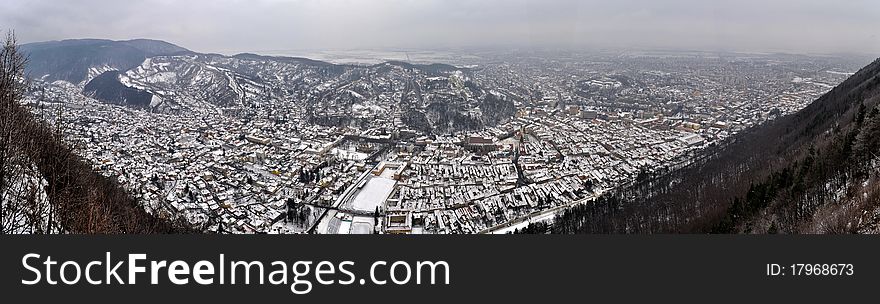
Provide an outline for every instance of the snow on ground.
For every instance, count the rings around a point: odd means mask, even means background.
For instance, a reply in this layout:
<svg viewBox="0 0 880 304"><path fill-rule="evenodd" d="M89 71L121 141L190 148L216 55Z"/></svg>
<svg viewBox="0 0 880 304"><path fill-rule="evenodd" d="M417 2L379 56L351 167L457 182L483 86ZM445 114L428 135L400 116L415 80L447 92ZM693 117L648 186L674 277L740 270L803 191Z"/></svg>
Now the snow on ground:
<svg viewBox="0 0 880 304"><path fill-rule="evenodd" d="M356 103L351 106L352 111L358 113L362 115L366 114L367 115L374 115L387 112L387 110L378 105L375 101L365 101L367 102Z"/></svg>
<svg viewBox="0 0 880 304"><path fill-rule="evenodd" d="M39 173L35 165L28 161L25 167L15 159L10 159L10 179L7 187L0 192L0 200L2 204L4 227L3 233L14 234L29 234L37 232L44 232L49 228L50 206L47 192L48 182ZM54 223L53 227L58 227L59 223Z"/></svg>
<svg viewBox="0 0 880 304"><path fill-rule="evenodd" d="M538 215L534 217L529 218L529 219L501 229L492 232L492 234L505 234L514 232L514 230L523 228L527 227L530 223L545 222L552 222L556 213L554 212L550 212Z"/></svg>
<svg viewBox="0 0 880 304"><path fill-rule="evenodd" d="M352 220L342 219L340 223L339 227L336 233L339 234L349 234L351 230L352 226Z"/></svg>
<svg viewBox="0 0 880 304"><path fill-rule="evenodd" d="M366 159L369 155L368 154L355 151L346 150L337 148L333 148L331 151L332 154L342 159L351 160L358 160L358 161Z"/></svg>
<svg viewBox="0 0 880 304"><path fill-rule="evenodd" d="M155 83L153 84L159 83L174 84L177 80L177 74L174 72L159 72L154 74L147 76L145 80L149 83Z"/></svg>
<svg viewBox="0 0 880 304"><path fill-rule="evenodd" d="M363 187L356 195L350 204L353 209L361 211L374 211L376 207L381 206L383 203L391 193L396 183L396 181L392 179L381 177L371 177Z"/></svg>
<svg viewBox="0 0 880 304"><path fill-rule="evenodd" d="M318 228L315 230L319 233L326 233L330 234L335 233L337 228L332 231L330 231L330 224L331 220L336 218L337 211L335 210L328 210L327 213L318 224L316 228Z"/></svg>
<svg viewBox="0 0 880 304"><path fill-rule="evenodd" d="M818 82L816 82L812 81L807 83L823 87L824 88L830 89L834 87L834 86L829 84Z"/></svg>
<svg viewBox="0 0 880 304"><path fill-rule="evenodd" d="M162 99L156 95L153 95L150 102L150 107L155 107L162 103Z"/></svg>
<svg viewBox="0 0 880 304"><path fill-rule="evenodd" d="M372 217L356 216L351 222L351 230L347 233L354 234L373 234L374 220Z"/></svg>
<svg viewBox="0 0 880 304"><path fill-rule="evenodd" d="M842 72L830 70L829 70L825 72L832 74L843 75L850 76L855 74L856 73L846 72Z"/></svg>

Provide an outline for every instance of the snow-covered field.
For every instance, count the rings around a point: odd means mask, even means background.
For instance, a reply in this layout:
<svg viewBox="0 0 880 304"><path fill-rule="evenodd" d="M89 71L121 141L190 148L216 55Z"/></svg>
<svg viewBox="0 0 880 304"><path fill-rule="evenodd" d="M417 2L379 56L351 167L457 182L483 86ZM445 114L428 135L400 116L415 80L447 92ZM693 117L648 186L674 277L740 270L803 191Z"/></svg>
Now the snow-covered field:
<svg viewBox="0 0 880 304"><path fill-rule="evenodd" d="M554 212L550 212L538 215L529 219L510 226L492 232L492 234L505 234L514 232L517 229L521 229L527 227L530 223L543 222L552 222L556 213Z"/></svg>
<svg viewBox="0 0 880 304"><path fill-rule="evenodd" d="M350 207L356 210L363 211L374 211L376 207L381 206L382 204L391 193L396 183L395 180L382 177L371 177L350 203Z"/></svg>

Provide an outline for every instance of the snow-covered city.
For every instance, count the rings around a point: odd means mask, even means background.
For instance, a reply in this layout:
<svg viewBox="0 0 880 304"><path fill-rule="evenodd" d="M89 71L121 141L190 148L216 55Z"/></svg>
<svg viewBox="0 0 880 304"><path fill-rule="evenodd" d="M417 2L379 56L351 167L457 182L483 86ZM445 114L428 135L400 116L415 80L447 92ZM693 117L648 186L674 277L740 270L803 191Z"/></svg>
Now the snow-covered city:
<svg viewBox="0 0 880 304"><path fill-rule="evenodd" d="M443 63L390 61L375 64L333 63L301 58L241 54L233 56L197 53L177 47L157 53L126 69L108 65L90 68L78 77L48 73L37 76L23 104L39 117L62 129L64 138L102 174L119 182L147 211L162 218L183 220L202 230L226 233L401 233L424 234L461 233L508 233L536 221L552 221L554 213L574 205L589 202L604 192L636 180L641 175L654 174L687 165L698 152L752 126L798 110L848 77L859 66L847 57L764 54L646 51L631 52L483 51L456 56L445 54Z"/></svg>

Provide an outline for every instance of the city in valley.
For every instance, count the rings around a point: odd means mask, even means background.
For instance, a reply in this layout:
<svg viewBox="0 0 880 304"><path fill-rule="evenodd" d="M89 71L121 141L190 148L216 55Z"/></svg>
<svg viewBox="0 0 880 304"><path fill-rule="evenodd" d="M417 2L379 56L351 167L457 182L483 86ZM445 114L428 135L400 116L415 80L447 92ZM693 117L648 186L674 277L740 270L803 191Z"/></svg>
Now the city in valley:
<svg viewBox="0 0 880 304"><path fill-rule="evenodd" d="M853 74L865 61L842 56L666 51L485 51L466 51L394 53L403 60L367 62L321 61L303 58L246 54L228 56L187 51L151 56L130 68L91 66L83 78L36 74L23 104L40 118L52 125L97 171L121 184L148 212L162 218L182 220L201 230L225 233L435 234L454 233L508 233L536 221L552 221L556 213L578 204L587 204L603 193L642 178L686 166L703 149L717 145L738 132L799 110Z"/></svg>

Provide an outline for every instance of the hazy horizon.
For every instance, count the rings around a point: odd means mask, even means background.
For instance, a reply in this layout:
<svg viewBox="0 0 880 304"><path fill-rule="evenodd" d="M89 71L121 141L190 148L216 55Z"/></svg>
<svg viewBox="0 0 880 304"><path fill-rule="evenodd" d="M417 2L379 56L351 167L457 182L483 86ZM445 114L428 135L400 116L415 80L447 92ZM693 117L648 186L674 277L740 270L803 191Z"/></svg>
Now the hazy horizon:
<svg viewBox="0 0 880 304"><path fill-rule="evenodd" d="M652 1L630 0L613 2L560 0L556 1L504 0L460 1L425 0L331 1L300 0L218 1L185 1L151 0L126 1L86 0L81 1L11 0L0 14L0 30L14 29L21 43L82 38L95 38L119 40L142 38L163 40L200 52L230 53L299 50L349 50L517 48L588 49L651 49L756 52L880 54L880 3L872 1L728 1Z"/></svg>

